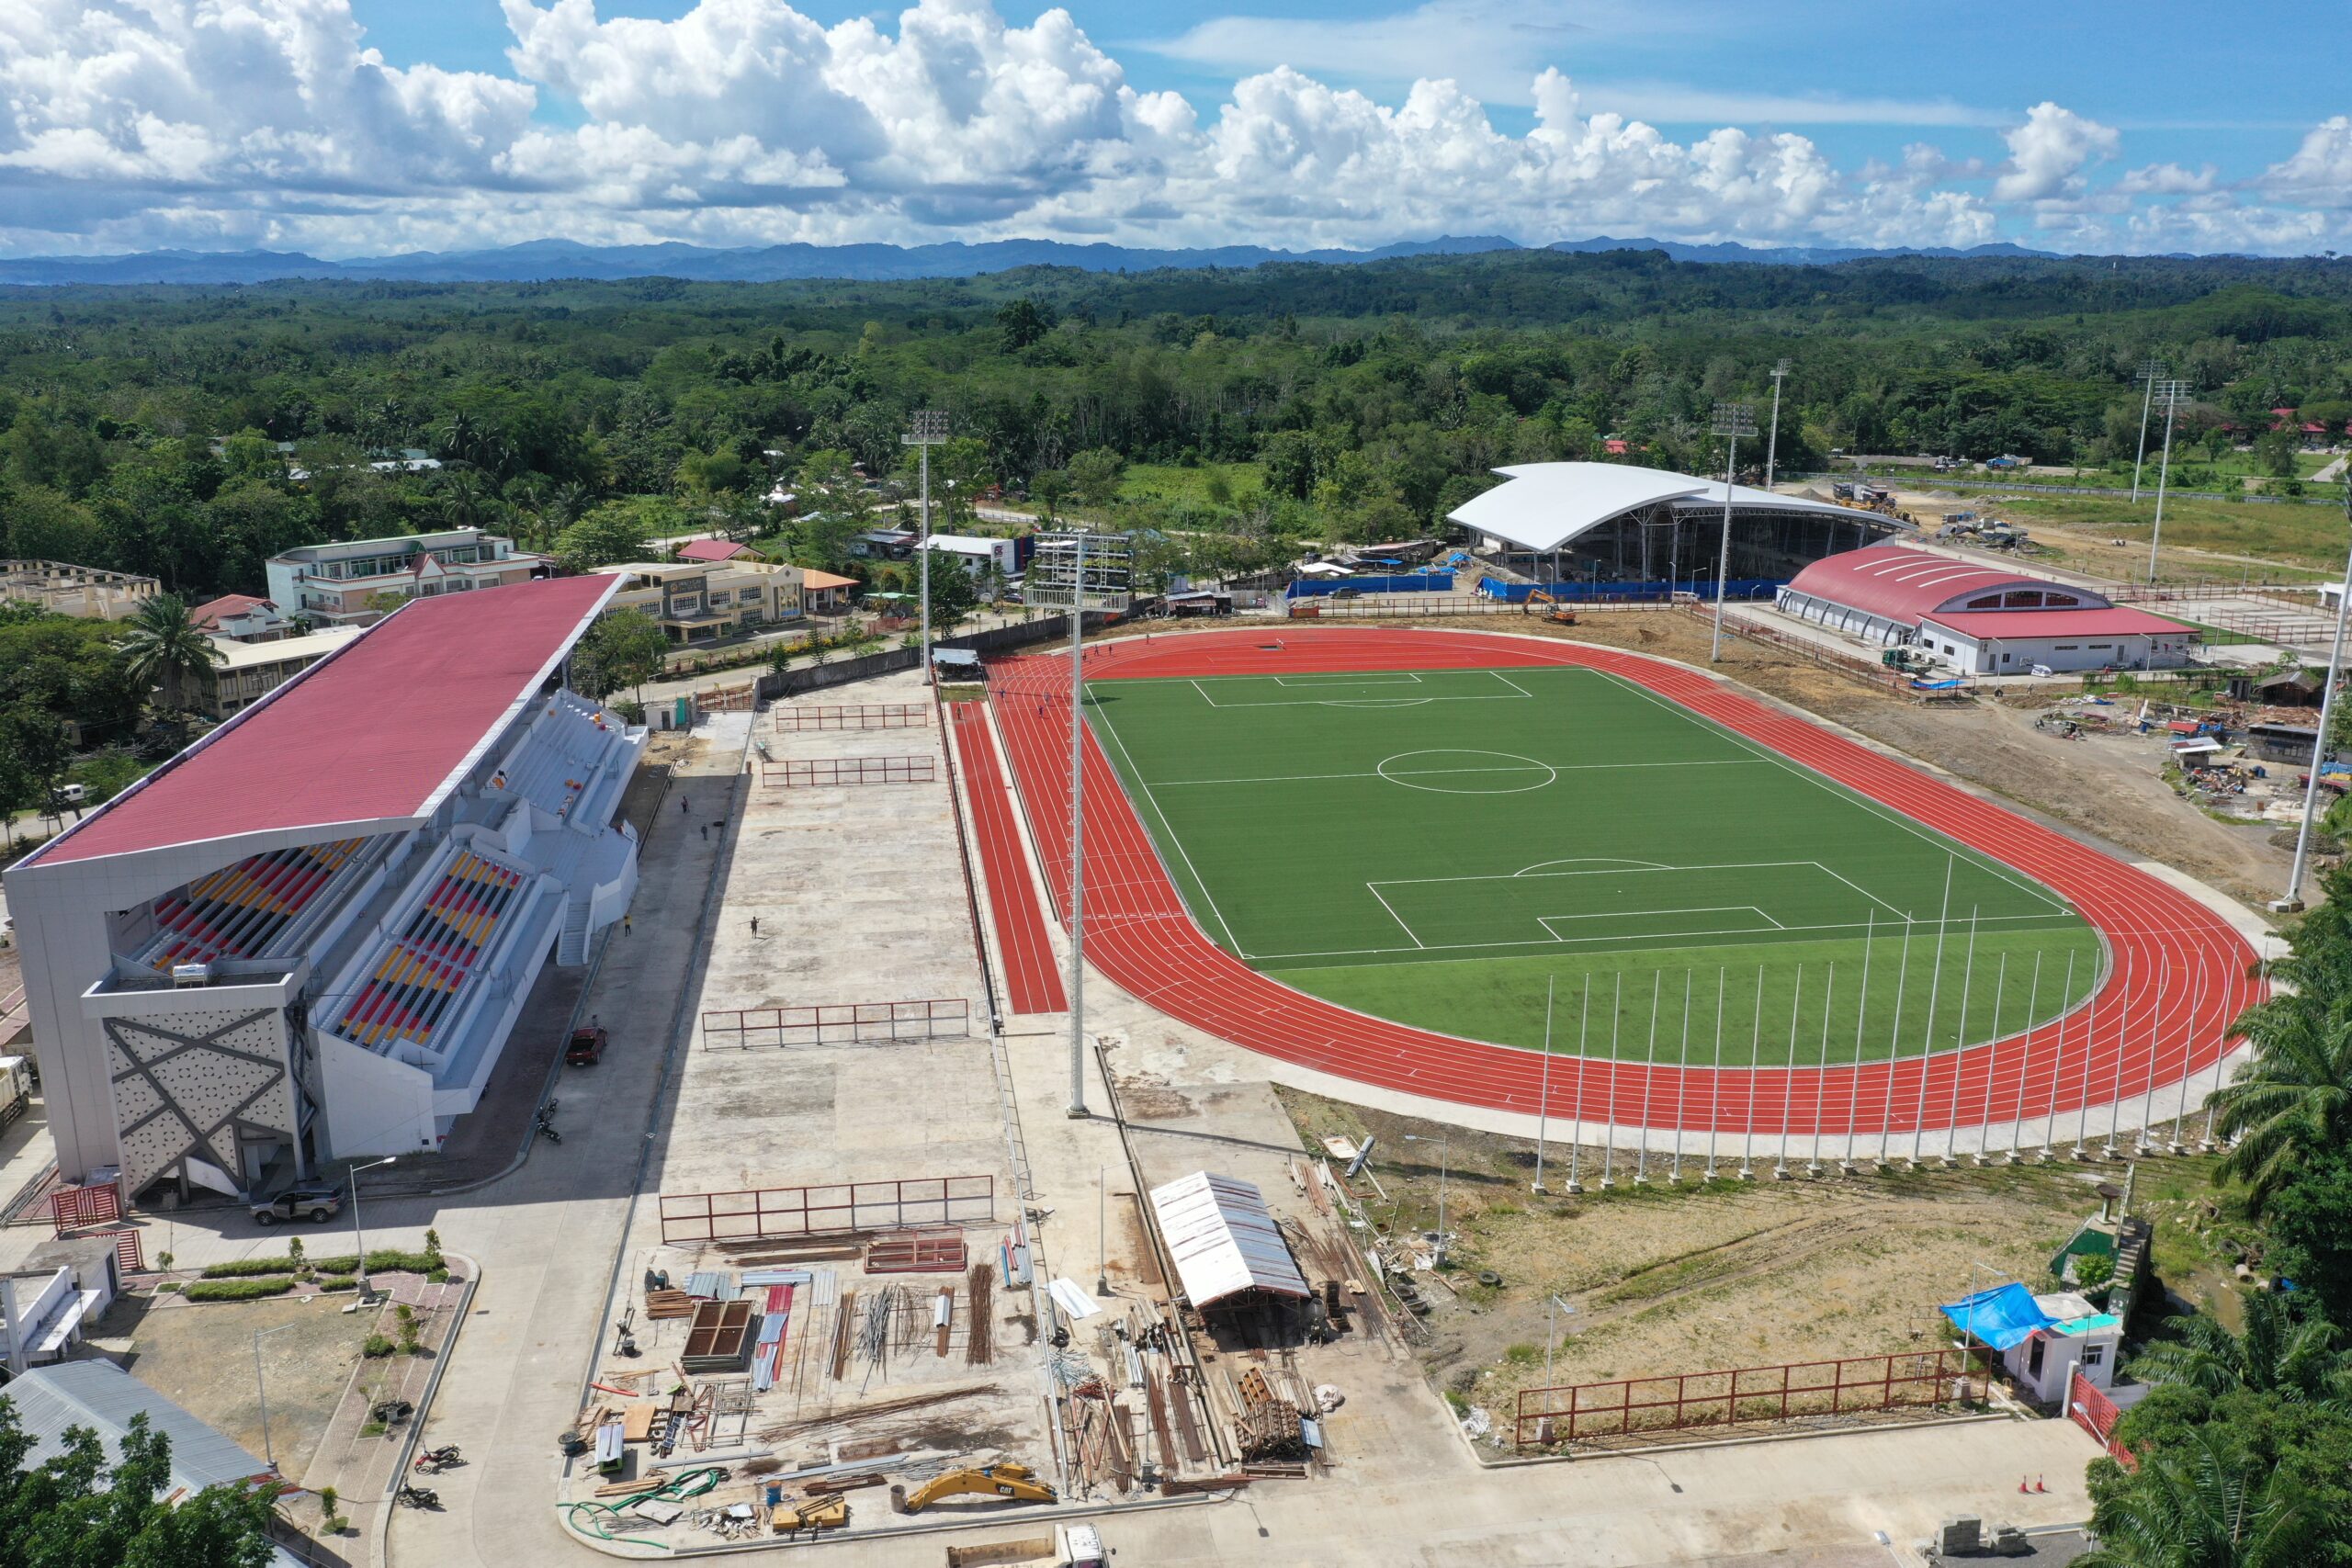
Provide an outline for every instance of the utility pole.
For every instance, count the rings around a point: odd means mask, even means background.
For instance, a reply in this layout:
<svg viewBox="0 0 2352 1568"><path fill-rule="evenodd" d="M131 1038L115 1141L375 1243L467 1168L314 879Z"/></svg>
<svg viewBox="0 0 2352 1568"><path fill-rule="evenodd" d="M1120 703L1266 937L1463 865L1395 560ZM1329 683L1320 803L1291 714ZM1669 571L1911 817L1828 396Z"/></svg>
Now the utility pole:
<svg viewBox="0 0 2352 1568"><path fill-rule="evenodd" d="M1781 397L1782 382L1791 368L1791 362L1784 356L1776 363L1771 372L1774 389L1770 436L1768 438L1768 457L1764 488L1769 491L1773 485L1776 468L1777 427Z"/></svg>
<svg viewBox="0 0 2352 1568"><path fill-rule="evenodd" d="M2301 891L2308 863L2308 852L2320 791L2320 772L2326 754L2329 727L2337 696L2345 654L2347 610L2352 610L2352 556L2347 556L2346 584L2339 589L2338 606L2327 678L2324 687L2305 799L2297 839L2290 881L2282 897L2270 905L2272 912L2292 912L2303 908ZM2347 533L2352 533L2352 483L2346 483L2345 505Z"/></svg>
<svg viewBox="0 0 2352 1568"><path fill-rule="evenodd" d="M1545 1024L1539 1100L1539 1125L1535 1155L1535 1173L1531 1190L1541 1195L1547 1190L1544 1183L1545 1146L1548 1130L1548 1085L1552 1049L1552 1030L1556 976L1547 976Z"/></svg>
<svg viewBox="0 0 2352 1568"><path fill-rule="evenodd" d="M947 415L944 411L929 410L915 412L910 431L901 436L901 444L918 448L920 468L921 518L919 538L920 646L925 684L935 684L932 663L931 608L929 599L931 513L928 468L930 448L946 440Z"/></svg>
<svg viewBox="0 0 2352 1568"><path fill-rule="evenodd" d="M1719 662L1729 563L1733 506L1733 487L1737 441L1742 434L1752 435L1757 432L1752 409L1748 404L1727 402L1715 404L1711 429L1714 434L1728 437L1729 444L1726 459L1721 547L1710 663Z"/></svg>
<svg viewBox="0 0 2352 1568"><path fill-rule="evenodd" d="M2134 505L2140 498L2141 473L2144 458L2146 426L2154 397L2156 379L2165 374L2165 367L2161 361L2151 357L2141 365L2139 374L2144 384L2143 418L2141 423L2138 447L2135 457L2134 474L2131 500Z"/></svg>
<svg viewBox="0 0 2352 1568"><path fill-rule="evenodd" d="M2164 439L2148 569L2148 582L2153 585L2157 574L2157 558L2168 474L2168 463L2177 403L2188 389L2189 383L2180 378L2168 378L2155 384L2155 395L2163 400L2165 413Z"/></svg>

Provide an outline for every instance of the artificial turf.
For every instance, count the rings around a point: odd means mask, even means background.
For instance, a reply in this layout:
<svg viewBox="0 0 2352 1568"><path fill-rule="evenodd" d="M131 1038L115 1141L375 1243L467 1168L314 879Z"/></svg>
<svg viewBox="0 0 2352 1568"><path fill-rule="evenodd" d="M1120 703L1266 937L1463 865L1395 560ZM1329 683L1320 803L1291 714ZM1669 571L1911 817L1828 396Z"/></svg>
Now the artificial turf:
<svg viewBox="0 0 2352 1568"><path fill-rule="evenodd" d="M2056 1017L2092 989L2102 951L2090 928L2052 890L1629 682L1589 668L1102 681L1090 687L1089 719L1196 919L1214 941L1285 985L1377 1016L1502 1044L1543 1045L1550 987L1553 1048L1632 1061L1831 1064L1951 1048Z"/></svg>

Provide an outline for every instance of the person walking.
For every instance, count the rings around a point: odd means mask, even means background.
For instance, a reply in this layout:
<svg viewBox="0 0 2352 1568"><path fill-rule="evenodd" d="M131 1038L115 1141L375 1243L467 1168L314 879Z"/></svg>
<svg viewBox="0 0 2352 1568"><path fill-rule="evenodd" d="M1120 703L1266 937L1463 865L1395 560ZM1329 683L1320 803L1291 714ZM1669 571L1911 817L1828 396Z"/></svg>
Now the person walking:
<svg viewBox="0 0 2352 1568"><path fill-rule="evenodd" d="M757 936L759 929L759 918L755 914L750 918L750 929L752 935Z"/></svg>
<svg viewBox="0 0 2352 1568"><path fill-rule="evenodd" d="M632 927L632 917L625 912L624 920L624 932L625 936L631 934Z"/></svg>

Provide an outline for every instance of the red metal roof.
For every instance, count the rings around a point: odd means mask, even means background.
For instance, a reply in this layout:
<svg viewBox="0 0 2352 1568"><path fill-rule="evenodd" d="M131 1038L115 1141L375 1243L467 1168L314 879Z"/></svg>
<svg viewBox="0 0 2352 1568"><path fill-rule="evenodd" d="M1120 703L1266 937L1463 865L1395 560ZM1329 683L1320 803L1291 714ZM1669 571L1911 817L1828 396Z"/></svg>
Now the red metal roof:
<svg viewBox="0 0 2352 1568"><path fill-rule="evenodd" d="M1995 592L2036 590L2075 596L2086 606L2104 608L2108 601L2091 591L1902 546L1875 546L1828 557L1802 570L1790 583L1788 590L1897 622L1911 622L1949 604L1957 609L1967 601Z"/></svg>
<svg viewBox="0 0 2352 1568"><path fill-rule="evenodd" d="M729 560L753 553L746 546L724 539L697 539L681 547L676 553L679 559L685 561L713 562Z"/></svg>
<svg viewBox="0 0 2352 1568"><path fill-rule="evenodd" d="M243 834L414 817L428 809L463 765L550 672L622 579L590 573L415 600L251 707L131 791L107 805L33 857L40 864L135 852Z"/></svg>
<svg viewBox="0 0 2352 1568"><path fill-rule="evenodd" d="M2196 629L2178 622L2127 606L2072 610L1990 612L1934 614L1926 619L1975 639L2173 635L2188 639Z"/></svg>
<svg viewBox="0 0 2352 1568"><path fill-rule="evenodd" d="M198 605L188 611L191 624L200 628L215 627L222 617L240 615L257 607L275 607L272 601L259 596L232 593L220 596Z"/></svg>

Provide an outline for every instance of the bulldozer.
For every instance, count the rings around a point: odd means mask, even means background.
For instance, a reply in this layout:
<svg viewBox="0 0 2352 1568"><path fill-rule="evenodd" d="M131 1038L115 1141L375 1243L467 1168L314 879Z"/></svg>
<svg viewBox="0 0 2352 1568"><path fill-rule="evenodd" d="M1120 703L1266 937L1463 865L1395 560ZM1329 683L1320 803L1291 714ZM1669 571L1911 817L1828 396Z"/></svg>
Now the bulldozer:
<svg viewBox="0 0 2352 1568"><path fill-rule="evenodd" d="M989 1495L1019 1501L1052 1503L1058 1499L1054 1486L1035 1478L1036 1472L1023 1464L1008 1462L948 1472L910 1491L898 1484L890 1488L893 1511L912 1516L944 1497L968 1495Z"/></svg>
<svg viewBox="0 0 2352 1568"><path fill-rule="evenodd" d="M1568 626L1577 625L1577 616L1574 611L1562 604L1547 591L1538 588L1531 591L1522 606L1522 614L1535 614L1534 606L1539 603L1550 607L1544 614L1544 619L1552 624Z"/></svg>

